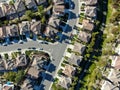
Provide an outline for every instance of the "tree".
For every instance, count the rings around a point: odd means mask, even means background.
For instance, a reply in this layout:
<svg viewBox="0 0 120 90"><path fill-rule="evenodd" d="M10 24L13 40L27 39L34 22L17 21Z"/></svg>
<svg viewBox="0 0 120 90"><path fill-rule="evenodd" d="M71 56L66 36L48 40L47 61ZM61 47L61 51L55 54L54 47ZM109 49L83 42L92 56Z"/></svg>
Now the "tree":
<svg viewBox="0 0 120 90"><path fill-rule="evenodd" d="M31 20L33 16L33 14L31 10L27 10L29 11L26 11L25 16L29 19L27 20Z"/></svg>
<svg viewBox="0 0 120 90"><path fill-rule="evenodd" d="M44 13L44 8L41 4L41 6L38 6L38 13L40 17L42 17Z"/></svg>

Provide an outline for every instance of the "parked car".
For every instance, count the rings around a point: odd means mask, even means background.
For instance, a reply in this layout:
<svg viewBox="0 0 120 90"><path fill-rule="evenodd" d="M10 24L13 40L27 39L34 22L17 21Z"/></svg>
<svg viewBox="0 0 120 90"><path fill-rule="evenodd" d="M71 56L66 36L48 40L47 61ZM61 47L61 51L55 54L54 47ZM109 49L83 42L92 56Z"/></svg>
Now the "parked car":
<svg viewBox="0 0 120 90"><path fill-rule="evenodd" d="M3 46L7 46L7 43L3 43Z"/></svg>

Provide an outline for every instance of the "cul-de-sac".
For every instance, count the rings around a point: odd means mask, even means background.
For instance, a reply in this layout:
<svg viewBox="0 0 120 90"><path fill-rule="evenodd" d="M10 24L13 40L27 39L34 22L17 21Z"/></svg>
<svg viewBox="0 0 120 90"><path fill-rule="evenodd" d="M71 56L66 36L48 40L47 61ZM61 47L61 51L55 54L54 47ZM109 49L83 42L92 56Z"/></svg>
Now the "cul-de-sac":
<svg viewBox="0 0 120 90"><path fill-rule="evenodd" d="M0 90L120 90L120 0L0 0Z"/></svg>

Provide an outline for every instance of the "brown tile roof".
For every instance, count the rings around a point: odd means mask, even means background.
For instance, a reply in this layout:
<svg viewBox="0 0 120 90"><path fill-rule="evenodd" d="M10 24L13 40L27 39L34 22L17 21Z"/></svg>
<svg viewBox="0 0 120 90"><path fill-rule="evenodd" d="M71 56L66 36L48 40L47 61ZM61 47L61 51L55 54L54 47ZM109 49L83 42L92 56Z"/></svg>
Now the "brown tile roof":
<svg viewBox="0 0 120 90"><path fill-rule="evenodd" d="M84 19L82 23L84 29L92 31L94 27L94 24L89 22L89 20L85 19Z"/></svg>
<svg viewBox="0 0 120 90"><path fill-rule="evenodd" d="M37 78L39 77L40 70L38 70L34 67L30 67L30 69L28 71L28 75L31 75L32 77Z"/></svg>
<svg viewBox="0 0 120 90"><path fill-rule="evenodd" d="M61 72L64 73L66 76L71 77L73 76L75 72L75 68L73 66L66 64L64 70Z"/></svg>

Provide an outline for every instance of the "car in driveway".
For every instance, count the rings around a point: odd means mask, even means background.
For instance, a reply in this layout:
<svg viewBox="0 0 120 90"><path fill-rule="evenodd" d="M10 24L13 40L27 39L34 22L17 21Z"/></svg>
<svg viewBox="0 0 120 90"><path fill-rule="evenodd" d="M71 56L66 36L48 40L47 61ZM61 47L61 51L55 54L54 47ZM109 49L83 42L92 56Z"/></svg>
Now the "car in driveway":
<svg viewBox="0 0 120 90"><path fill-rule="evenodd" d="M3 46L7 46L7 43L3 43Z"/></svg>

